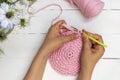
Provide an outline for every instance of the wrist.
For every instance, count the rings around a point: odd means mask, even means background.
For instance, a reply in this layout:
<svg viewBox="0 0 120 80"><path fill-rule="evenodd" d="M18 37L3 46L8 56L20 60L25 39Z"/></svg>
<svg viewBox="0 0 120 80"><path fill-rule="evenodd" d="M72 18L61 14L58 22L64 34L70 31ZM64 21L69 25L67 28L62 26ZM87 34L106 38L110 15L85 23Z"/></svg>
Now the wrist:
<svg viewBox="0 0 120 80"><path fill-rule="evenodd" d="M88 65L90 66L86 66L82 67L82 65L80 71L83 72L88 72L89 73L93 71L94 67L95 66L92 66Z"/></svg>
<svg viewBox="0 0 120 80"><path fill-rule="evenodd" d="M50 53L48 49L42 46L41 47L39 50L38 55L40 54L41 55L45 58L48 58L50 55Z"/></svg>
<svg viewBox="0 0 120 80"><path fill-rule="evenodd" d="M79 76L78 74L78 79L76 80L91 80L93 69L88 69L82 68L80 71Z"/></svg>

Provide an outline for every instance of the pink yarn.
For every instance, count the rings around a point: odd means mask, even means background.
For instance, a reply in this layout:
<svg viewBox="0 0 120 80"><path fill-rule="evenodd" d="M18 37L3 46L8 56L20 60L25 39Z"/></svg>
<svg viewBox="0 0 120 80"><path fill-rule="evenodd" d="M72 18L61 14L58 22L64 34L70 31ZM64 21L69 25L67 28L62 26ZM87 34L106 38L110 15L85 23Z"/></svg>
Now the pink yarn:
<svg viewBox="0 0 120 80"><path fill-rule="evenodd" d="M32 8L33 10L33 7L31 7L37 3L37 1L36 1L30 6L29 6L27 10L29 14L33 15L32 16L40 12L41 11L42 11L47 8L50 7L55 6L59 8L60 10L60 11L59 15L54 18L51 22L51 26L52 25L54 24L54 20L55 21L61 16L63 11L62 7L58 4L50 4L43 7L39 9L34 12L31 12L30 9Z"/></svg>
<svg viewBox="0 0 120 80"><path fill-rule="evenodd" d="M80 69L80 56L82 45L81 33L78 31L76 31L72 28L65 26L67 25L61 25L69 29L70 31L65 32L61 32L61 36L69 35L75 33L79 35L79 37L75 40L65 43L64 45L54 52L53 53L50 57L49 59L50 63L53 68L54 69L58 72L65 75L73 75L71 76L76 75L79 73Z"/></svg>
<svg viewBox="0 0 120 80"><path fill-rule="evenodd" d="M68 2L72 5L73 5L79 8L85 17L86 16L87 18L91 18L99 14L102 10L104 6L104 3L102 1L98 0L65 0Z"/></svg>

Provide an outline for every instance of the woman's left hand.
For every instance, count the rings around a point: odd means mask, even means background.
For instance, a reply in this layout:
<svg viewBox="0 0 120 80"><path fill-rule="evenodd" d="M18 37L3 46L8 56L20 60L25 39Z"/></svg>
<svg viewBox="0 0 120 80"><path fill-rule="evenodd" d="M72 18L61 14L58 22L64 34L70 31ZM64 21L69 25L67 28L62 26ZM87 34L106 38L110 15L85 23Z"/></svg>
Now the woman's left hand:
<svg viewBox="0 0 120 80"><path fill-rule="evenodd" d="M57 49L65 43L69 41L73 40L77 38L77 34L74 34L66 36L61 36L60 33L60 29L62 29L64 31L69 31L65 28L63 27L59 27L62 25L60 24L65 24L67 23L63 20L59 21L55 24L52 26L51 27L48 32L44 41L41 47L41 49L44 49L42 50L47 51L46 53L49 57L50 53L51 53Z"/></svg>

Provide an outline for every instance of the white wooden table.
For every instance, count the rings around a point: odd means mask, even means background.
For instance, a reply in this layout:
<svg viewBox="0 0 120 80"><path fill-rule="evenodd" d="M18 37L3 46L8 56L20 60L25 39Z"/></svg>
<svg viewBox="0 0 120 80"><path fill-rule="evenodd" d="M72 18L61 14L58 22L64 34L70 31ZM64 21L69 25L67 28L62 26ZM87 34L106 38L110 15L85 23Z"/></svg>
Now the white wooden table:
<svg viewBox="0 0 120 80"><path fill-rule="evenodd" d="M83 29L83 28L89 31L103 35L104 41L108 46L108 48L106 50L105 54L100 60L98 64L97 64L93 74L92 80L120 80L120 33L120 0L102 0L105 2L105 6L100 15L90 20L85 19L80 12L76 8L72 7L67 3L63 0L39 0L37 4L36 9L44 6L51 3L56 3L61 5L64 10L62 16L58 19L65 19L68 23L70 25L74 26L79 29ZM45 35L45 34L50 26L51 21L55 16L59 14L59 9L56 7L51 7L39 13L35 16L32 18L30 26L29 26L24 29L20 30L16 30L11 34L9 35L8 40L7 39L4 43L0 43L3 46L1 46L5 52L5 55L0 56L0 80L23 80L23 78L25 75L32 61L38 50L44 39ZM50 65L48 60L43 80L75 80L76 77L70 76L65 76L58 73L53 70Z"/></svg>

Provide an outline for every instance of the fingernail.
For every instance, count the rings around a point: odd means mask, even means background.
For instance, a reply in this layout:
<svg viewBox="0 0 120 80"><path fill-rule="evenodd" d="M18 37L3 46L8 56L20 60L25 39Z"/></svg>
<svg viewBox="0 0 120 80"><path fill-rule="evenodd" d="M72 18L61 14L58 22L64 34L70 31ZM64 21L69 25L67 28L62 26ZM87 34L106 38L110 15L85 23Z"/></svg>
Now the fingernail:
<svg viewBox="0 0 120 80"><path fill-rule="evenodd" d="M86 41L88 39L86 35L87 34L83 34L83 37Z"/></svg>
<svg viewBox="0 0 120 80"><path fill-rule="evenodd" d="M82 29L82 32L85 32L85 29Z"/></svg>
<svg viewBox="0 0 120 80"><path fill-rule="evenodd" d="M60 29L60 33L63 33L63 31L64 30Z"/></svg>

